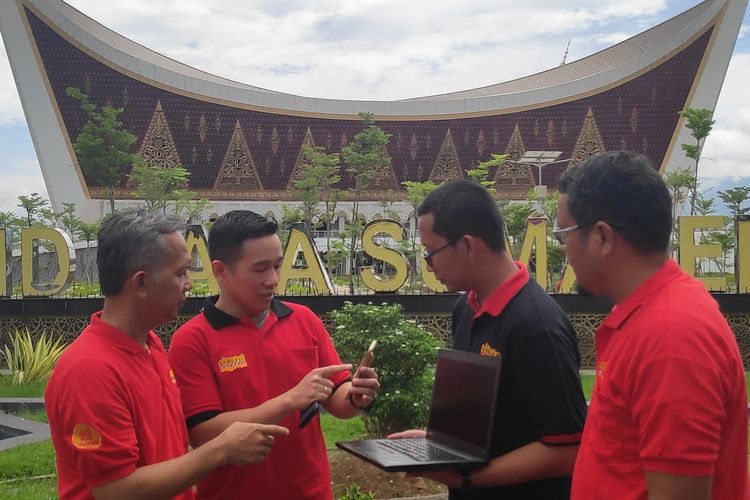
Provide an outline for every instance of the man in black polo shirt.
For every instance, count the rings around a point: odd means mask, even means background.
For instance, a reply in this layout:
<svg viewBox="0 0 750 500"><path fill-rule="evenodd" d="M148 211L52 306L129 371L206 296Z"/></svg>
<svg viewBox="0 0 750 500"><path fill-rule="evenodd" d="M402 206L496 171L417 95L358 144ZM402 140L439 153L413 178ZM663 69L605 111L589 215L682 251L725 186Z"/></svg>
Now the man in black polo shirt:
<svg viewBox="0 0 750 500"><path fill-rule="evenodd" d="M453 348L503 358L492 447L492 459L486 467L468 474L446 471L422 474L449 486L451 499L569 499L571 475L584 423L586 407L578 373L580 358L574 332L565 314L538 284L531 279L524 265L513 261L504 246L504 222L496 203L486 189L473 182L461 180L443 184L427 196L417 211L420 238L425 250L424 257L430 269L450 291L467 291L458 300L453 313ZM390 436L394 438L423 436L425 432L412 430Z"/></svg>

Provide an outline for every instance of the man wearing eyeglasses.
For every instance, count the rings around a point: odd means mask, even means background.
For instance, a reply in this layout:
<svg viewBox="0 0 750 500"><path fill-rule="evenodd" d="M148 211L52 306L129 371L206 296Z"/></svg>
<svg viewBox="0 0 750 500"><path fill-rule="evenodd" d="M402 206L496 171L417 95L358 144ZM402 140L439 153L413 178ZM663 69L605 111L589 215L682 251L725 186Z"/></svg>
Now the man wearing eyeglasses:
<svg viewBox="0 0 750 500"><path fill-rule="evenodd" d="M617 304L596 331L597 380L574 473L572 499L748 499L747 432L748 420L744 368L733 333L715 302L701 283L686 274L669 255L672 201L664 181L645 157L628 152L613 152L594 157L565 171L559 181L558 226L554 231L563 244L579 283L594 294L611 298Z"/></svg>
<svg viewBox="0 0 750 500"><path fill-rule="evenodd" d="M445 183L429 194L417 210L420 239L425 249L423 256L429 268L450 291L467 291L458 300L452 317L453 348L503 358L491 460L485 468L471 472L444 471L420 474L444 483L450 487L450 499L569 499L572 471L583 426L586 409L578 372L580 361L575 334L564 312L531 277L523 265L513 261L505 247L505 224L496 202L484 187L472 182L462 180ZM425 431L412 430L394 434L391 438L421 437Z"/></svg>

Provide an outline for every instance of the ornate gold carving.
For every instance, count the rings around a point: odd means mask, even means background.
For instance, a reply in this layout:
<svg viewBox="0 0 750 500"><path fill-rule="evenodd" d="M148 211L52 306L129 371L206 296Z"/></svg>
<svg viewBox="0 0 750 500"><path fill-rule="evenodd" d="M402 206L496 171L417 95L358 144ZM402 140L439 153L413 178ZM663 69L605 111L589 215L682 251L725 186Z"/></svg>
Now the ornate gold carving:
<svg viewBox="0 0 750 500"><path fill-rule="evenodd" d="M191 161L193 165L194 165L197 159L198 153L197 154L197 149L194 145L191 151Z"/></svg>
<svg viewBox="0 0 750 500"><path fill-rule="evenodd" d="M496 188L520 186L530 187L534 185L534 180L529 166L517 163L517 160L521 158L526 151L518 124L516 124L505 151L509 158L499 167L495 176L495 184Z"/></svg>
<svg viewBox="0 0 750 500"><path fill-rule="evenodd" d="M415 134L412 134L409 147L410 152L410 156L413 161L415 160L418 152L418 142Z"/></svg>
<svg viewBox="0 0 750 500"><path fill-rule="evenodd" d="M379 165L374 168L374 173L370 187L370 189L397 190L399 186L395 174L392 167L392 164L389 160L386 165ZM386 147L383 152L386 157L391 158ZM393 197L389 193L388 197Z"/></svg>
<svg viewBox="0 0 750 500"><path fill-rule="evenodd" d="M546 133L547 139L547 143L550 148L553 144L555 139L556 131L554 122L551 118L548 122Z"/></svg>
<svg viewBox="0 0 750 500"><path fill-rule="evenodd" d="M308 127L301 145L288 182L288 188L291 189L294 187L294 181L304 178L303 171L305 163L304 146L315 148L315 143L310 128Z"/></svg>
<svg viewBox="0 0 750 500"><path fill-rule="evenodd" d="M448 129L436 159L435 163L429 176L429 180L437 183L441 181L456 179L460 179L464 177L450 129Z"/></svg>
<svg viewBox="0 0 750 500"><path fill-rule="evenodd" d="M425 146L427 150L431 149L431 134L428 134L425 140Z"/></svg>
<svg viewBox="0 0 750 500"><path fill-rule="evenodd" d="M585 160L595 154L602 153L606 151L591 107L589 107L576 143L573 152L571 164L577 163Z"/></svg>
<svg viewBox="0 0 750 500"><path fill-rule="evenodd" d="M182 165L179 155L168 124L163 111L160 101L157 101L156 107L138 152L140 156L149 167L169 168L175 166Z"/></svg>
<svg viewBox="0 0 750 500"><path fill-rule="evenodd" d="M275 126L272 130L271 137L271 143L272 151L274 155L277 153L280 141L278 130Z"/></svg>
<svg viewBox="0 0 750 500"><path fill-rule="evenodd" d="M634 107L631 112L630 123L632 133L634 134L637 132L639 124L639 113L638 109Z"/></svg>
<svg viewBox="0 0 750 500"><path fill-rule="evenodd" d="M345 133L342 133L340 140L340 146L343 147L347 145L348 141L347 137Z"/></svg>
<svg viewBox="0 0 750 500"><path fill-rule="evenodd" d="M239 120L237 119L233 133L218 175L213 188L223 187L221 188L238 187L245 189L261 189L263 188L254 162L243 133Z"/></svg>
<svg viewBox="0 0 750 500"><path fill-rule="evenodd" d="M477 151L479 156L482 156L484 152L485 146L485 138L484 131L480 130L476 141Z"/></svg>
<svg viewBox="0 0 750 500"><path fill-rule="evenodd" d="M199 133L199 138L202 144L204 142L207 135L207 121L205 115L201 115L199 119L198 131Z"/></svg>

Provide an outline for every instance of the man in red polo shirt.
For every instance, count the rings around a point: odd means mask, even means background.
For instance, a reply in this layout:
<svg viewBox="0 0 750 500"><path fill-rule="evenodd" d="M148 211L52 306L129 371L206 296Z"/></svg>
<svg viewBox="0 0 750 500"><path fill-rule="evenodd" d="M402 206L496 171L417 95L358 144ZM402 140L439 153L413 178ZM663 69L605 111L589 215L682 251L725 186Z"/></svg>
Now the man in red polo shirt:
<svg viewBox="0 0 750 500"><path fill-rule="evenodd" d="M269 452L276 436L285 436L288 430L274 425L235 424L199 450L187 453L188 441L177 385L161 341L150 329L164 322L174 319L191 285L187 273L191 260L179 230L183 224L179 220L139 211L116 212L103 223L98 235L97 263L104 302L104 309L92 316L91 323L65 351L57 363L45 392L45 401L57 463L59 495L61 499L194 497L191 486L212 469L228 464L251 464L261 462Z"/></svg>
<svg viewBox="0 0 750 500"><path fill-rule="evenodd" d="M225 467L208 476L198 484L198 498L207 498L308 499L328 500L332 497L329 465L318 416L299 429L301 413L314 402L321 402L326 411L339 418L350 418L371 404L379 386L375 370L362 368L352 381L348 364L343 366L320 319L306 307L276 300L274 296L283 254L275 223L254 212L236 209L218 218L210 229L208 247L213 272L220 286L220 296L207 301L203 312L182 326L171 341L169 357L181 390L183 406L192 445L200 450L207 441L220 433L233 421L278 423L291 429L289 437L278 442L266 462L253 467Z"/></svg>
<svg viewBox="0 0 750 500"><path fill-rule="evenodd" d="M664 181L645 157L622 151L598 155L569 169L559 180L558 224L555 230L581 285L592 294L609 297L617 304L596 331L597 377L573 478L572 499L725 499L740 500L748 498L747 432L748 420L744 369L734 335L715 302L701 283L686 274L668 255L672 203Z"/></svg>

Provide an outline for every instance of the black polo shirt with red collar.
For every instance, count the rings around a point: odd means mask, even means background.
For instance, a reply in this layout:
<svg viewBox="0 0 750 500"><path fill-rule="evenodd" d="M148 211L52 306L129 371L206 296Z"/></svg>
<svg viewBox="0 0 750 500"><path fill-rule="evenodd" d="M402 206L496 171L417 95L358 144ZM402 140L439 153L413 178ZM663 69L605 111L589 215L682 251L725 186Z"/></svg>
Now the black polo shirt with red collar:
<svg viewBox="0 0 750 500"><path fill-rule="evenodd" d="M475 352L488 356L497 356L503 358L491 456L496 457L536 441L552 446L577 444L580 440L584 424L586 407L579 376L580 356L574 331L566 315L545 291L531 278L522 264L518 263L519 271L501 285L480 305L474 292L462 295L457 302L453 314L453 349ZM450 499L568 499L570 494L570 476L495 488L485 488L473 493L451 492Z"/></svg>

